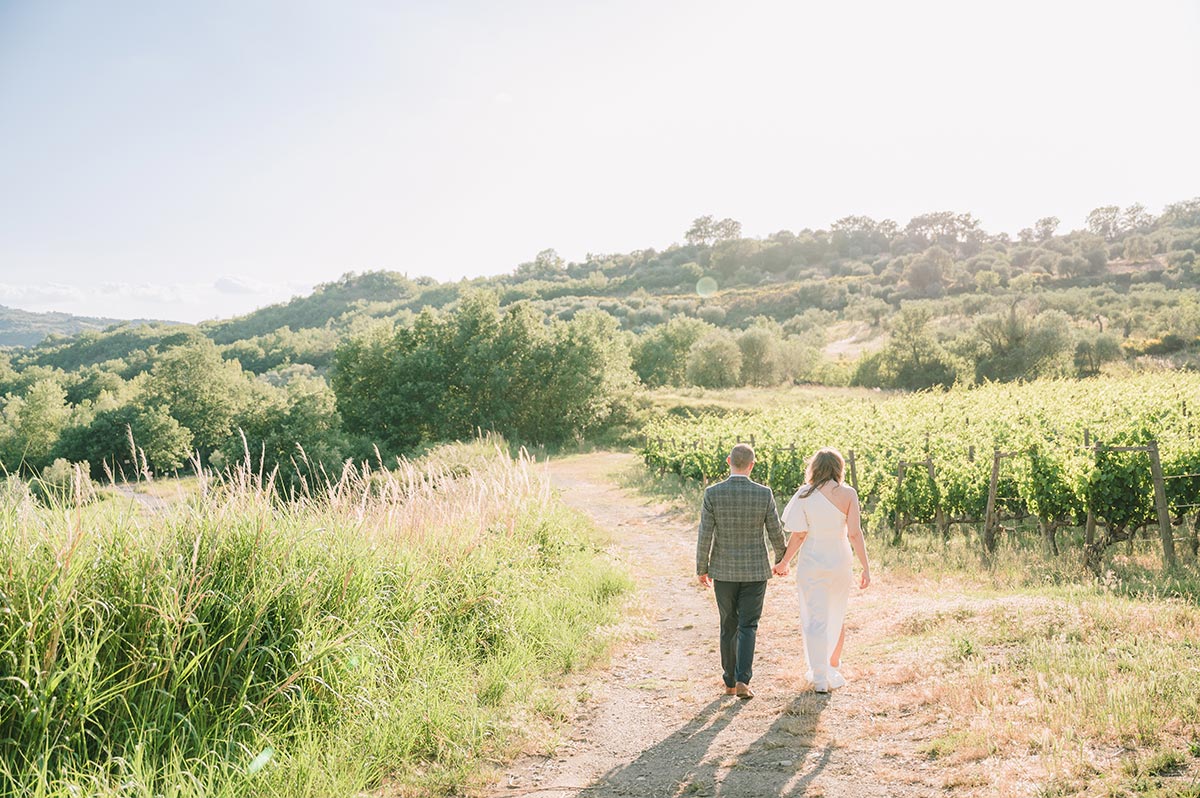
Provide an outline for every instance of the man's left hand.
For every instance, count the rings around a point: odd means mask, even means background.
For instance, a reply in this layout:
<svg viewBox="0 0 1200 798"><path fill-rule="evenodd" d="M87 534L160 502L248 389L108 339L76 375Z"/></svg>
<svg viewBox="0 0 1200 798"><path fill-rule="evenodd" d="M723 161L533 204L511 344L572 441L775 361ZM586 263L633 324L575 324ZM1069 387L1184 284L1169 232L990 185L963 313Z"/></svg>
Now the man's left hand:
<svg viewBox="0 0 1200 798"><path fill-rule="evenodd" d="M707 573L703 574L698 574L698 581L701 586L706 588L711 587L712 581L709 575Z"/></svg>

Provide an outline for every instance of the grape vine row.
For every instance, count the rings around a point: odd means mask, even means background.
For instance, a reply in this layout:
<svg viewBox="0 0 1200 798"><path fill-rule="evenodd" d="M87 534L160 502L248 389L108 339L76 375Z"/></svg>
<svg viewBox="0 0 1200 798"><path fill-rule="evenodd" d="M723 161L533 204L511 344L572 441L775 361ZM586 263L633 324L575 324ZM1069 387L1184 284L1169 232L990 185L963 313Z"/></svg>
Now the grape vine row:
<svg viewBox="0 0 1200 798"><path fill-rule="evenodd" d="M857 484L868 525L895 527L895 519L932 524L940 515L946 524L984 521L995 450L1007 453L999 474L996 509L1005 517L1033 516L1048 526L1082 525L1088 511L1117 538L1156 518L1148 455L1144 453L1115 451L1106 447L1159 445L1170 514L1180 523L1200 506L1200 420L1193 415L1200 406L1200 374L1171 373L1087 380L1045 380L1019 385L1001 384L880 398L829 398L801 405L733 415L658 419L647 426L642 454L647 466L700 480L721 479L728 469L724 460L733 442L754 440L758 462L754 475L785 500L802 483L806 458L823 445L854 455ZM909 463L902 480L897 479L900 462Z"/></svg>

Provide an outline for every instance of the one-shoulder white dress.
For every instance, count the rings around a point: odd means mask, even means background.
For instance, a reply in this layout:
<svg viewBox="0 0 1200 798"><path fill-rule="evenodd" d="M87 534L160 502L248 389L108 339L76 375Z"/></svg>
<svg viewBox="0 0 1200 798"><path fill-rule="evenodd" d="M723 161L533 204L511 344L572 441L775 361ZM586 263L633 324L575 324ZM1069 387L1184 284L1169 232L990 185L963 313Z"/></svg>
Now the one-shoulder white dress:
<svg viewBox="0 0 1200 798"><path fill-rule="evenodd" d="M819 489L806 496L801 496L799 490L787 504L782 515L783 525L791 532L808 532L800 548L796 566L796 575L803 640L808 669L806 676L819 688L838 688L846 683L844 677L828 663L837 642L844 622L852 576L852 552L848 537L847 518Z"/></svg>

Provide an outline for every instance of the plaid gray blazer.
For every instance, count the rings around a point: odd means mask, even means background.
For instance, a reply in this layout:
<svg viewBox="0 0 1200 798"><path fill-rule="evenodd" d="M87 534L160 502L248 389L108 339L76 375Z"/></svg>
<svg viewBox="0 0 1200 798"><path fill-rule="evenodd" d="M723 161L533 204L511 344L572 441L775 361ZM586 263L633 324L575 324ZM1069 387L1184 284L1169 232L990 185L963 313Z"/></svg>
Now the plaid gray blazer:
<svg viewBox="0 0 1200 798"><path fill-rule="evenodd" d="M699 529L696 562L697 574L709 574L714 580L731 581L762 581L770 579L772 565L780 561L787 549L772 490L743 476L732 475L724 481L705 489ZM774 552L774 558L767 554L767 541Z"/></svg>

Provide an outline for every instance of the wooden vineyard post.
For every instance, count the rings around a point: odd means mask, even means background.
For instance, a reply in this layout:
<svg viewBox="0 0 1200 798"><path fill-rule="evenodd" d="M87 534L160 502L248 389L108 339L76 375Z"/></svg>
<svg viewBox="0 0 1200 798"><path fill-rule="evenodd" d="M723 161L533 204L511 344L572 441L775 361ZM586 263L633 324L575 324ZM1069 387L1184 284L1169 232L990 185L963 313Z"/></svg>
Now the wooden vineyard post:
<svg viewBox="0 0 1200 798"><path fill-rule="evenodd" d="M858 485L855 455L853 450L849 450L847 454L846 461L848 469L850 483L857 494L858 491ZM864 535L867 531L867 522L862 512L862 508L860 503L860 528ZM861 503L861 496L859 500Z"/></svg>
<svg viewBox="0 0 1200 798"><path fill-rule="evenodd" d="M996 449L993 456L993 463L989 485L989 490L985 514L983 541L985 550L988 554L994 553L995 547L996 505L999 470L1001 455L1000 451Z"/></svg>
<svg viewBox="0 0 1200 798"><path fill-rule="evenodd" d="M1176 559L1171 522L1165 489L1165 485L1158 448L1157 441L1151 441L1147 448L1150 458L1151 473L1153 480L1156 510L1159 526L1165 566L1169 568L1176 566Z"/></svg>
<svg viewBox="0 0 1200 798"><path fill-rule="evenodd" d="M1092 498L1089 490L1087 498L1087 512L1085 524L1085 546L1088 551L1092 550L1095 544L1096 520L1094 510L1092 506ZM1084 446L1090 450L1092 449L1089 430L1085 428L1084 433ZM1099 452L1098 444L1093 451Z"/></svg>
<svg viewBox="0 0 1200 798"><path fill-rule="evenodd" d="M949 540L949 525L946 521L940 498L935 507L935 526L945 542ZM936 476L932 458L927 458L926 464L930 481L936 488Z"/></svg>
<svg viewBox="0 0 1200 798"><path fill-rule="evenodd" d="M900 504L900 500L902 485L907 464L906 461L901 460L898 464L897 471L896 510L894 531L892 541L893 545L899 545L902 539L903 525L903 519Z"/></svg>

